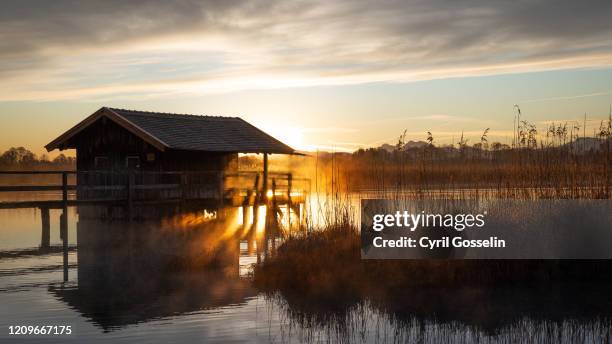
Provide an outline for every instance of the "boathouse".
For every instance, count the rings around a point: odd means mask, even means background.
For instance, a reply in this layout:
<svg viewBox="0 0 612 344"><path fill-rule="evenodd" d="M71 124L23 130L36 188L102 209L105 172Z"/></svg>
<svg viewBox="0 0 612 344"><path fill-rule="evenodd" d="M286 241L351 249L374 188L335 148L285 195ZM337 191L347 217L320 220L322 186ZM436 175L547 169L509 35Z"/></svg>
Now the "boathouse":
<svg viewBox="0 0 612 344"><path fill-rule="evenodd" d="M123 191L126 184L135 184L143 199L158 198L174 198L179 193L181 198L223 198L224 176L236 169L239 153L263 153L263 175L261 182L265 191L267 182L268 154L296 154L295 150L238 117L203 116L130 110L103 107L98 110L45 146L48 151L71 149L76 149L77 194L78 198L94 198L100 190L107 192L116 186ZM163 188L170 185L178 187ZM150 195L155 190L155 196Z"/></svg>

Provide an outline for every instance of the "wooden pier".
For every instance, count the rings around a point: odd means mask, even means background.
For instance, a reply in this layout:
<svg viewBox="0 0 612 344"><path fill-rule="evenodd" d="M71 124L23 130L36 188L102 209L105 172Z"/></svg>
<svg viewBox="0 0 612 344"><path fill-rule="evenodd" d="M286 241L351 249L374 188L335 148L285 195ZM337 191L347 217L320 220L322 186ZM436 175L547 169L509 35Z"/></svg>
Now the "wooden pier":
<svg viewBox="0 0 612 344"><path fill-rule="evenodd" d="M295 178L291 173L245 172L223 173L181 172L139 173L52 171L0 171L0 176L14 175L50 175L61 176L61 184L43 185L0 185L0 192L39 192L60 191L62 196L55 200L30 200L0 201L0 209L34 208L61 209L65 206L89 205L138 204L163 204L190 201L208 203L218 203L225 206L251 206L273 201L282 204L303 203L305 196L310 190L310 180L302 178ZM69 184L69 176L75 176L78 182ZM211 180L218 182L218 188L211 186ZM268 179L272 182L272 187L268 187ZM125 183L121 183L121 179L125 179Z"/></svg>
<svg viewBox="0 0 612 344"><path fill-rule="evenodd" d="M263 173L255 172L212 173L194 172L127 173L113 172L39 171L0 171L0 176L54 177L62 182L57 184L19 185L10 185L0 186L0 193L22 192L40 192L59 191L58 199L32 200L17 200L0 202L0 209L39 208L41 215L41 249L47 249L50 244L50 209L63 209L60 219L60 236L67 246L67 208L75 206L94 206L117 207L125 209L126 219L131 220L136 217L137 209L146 206L157 206L185 204L220 209L224 207L242 207L243 215L246 219L249 207L252 212L252 218L256 220L259 215L257 209L261 205L266 205L270 212L274 214L281 213L281 207L291 219L291 212L301 219L301 205L305 203L307 195L310 191L310 180L302 178L296 178L290 173L269 172L265 168ZM211 187L211 181L217 184Z"/></svg>
<svg viewBox="0 0 612 344"><path fill-rule="evenodd" d="M124 173L60 171L0 171L0 178L9 179L8 185L0 186L0 194L9 195L13 192L26 193L57 191L57 199L31 200L12 200L0 202L0 209L39 208L41 216L41 240L39 249L41 253L49 252L51 247L51 209L61 209L60 222L60 238L62 242L64 280L68 281L68 208L78 206L79 214L84 211L90 216L97 213L93 209L121 209L122 218L129 221L138 220L142 208L174 208L178 205L188 205L191 209L199 207L217 209L223 213L222 209L232 207L241 207L245 225L248 212L252 213L253 225L247 232L254 234L259 215L259 206L266 205L267 211L265 218L266 234L273 238L279 233L275 230L267 230L278 223L278 215L284 212L289 220L289 228L291 228L291 213L301 220L303 206L310 191L310 180L302 178L296 178L290 173L269 172L265 168L263 173L253 172L239 172L216 174L197 172ZM11 177L16 178L30 177L29 183L35 178L38 184L12 185ZM54 184L49 182L49 177L62 181ZM211 188L211 181L216 184Z"/></svg>

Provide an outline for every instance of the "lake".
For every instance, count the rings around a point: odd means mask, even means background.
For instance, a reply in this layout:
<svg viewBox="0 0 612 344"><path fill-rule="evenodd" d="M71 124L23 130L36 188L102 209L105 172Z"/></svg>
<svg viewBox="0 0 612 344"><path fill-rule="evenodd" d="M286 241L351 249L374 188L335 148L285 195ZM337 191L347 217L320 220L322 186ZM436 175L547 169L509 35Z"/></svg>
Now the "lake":
<svg viewBox="0 0 612 344"><path fill-rule="evenodd" d="M194 342L361 342L484 343L537 342L596 343L611 339L610 302L607 288L590 285L547 290L534 290L519 286L509 286L503 290L406 290L405 297L411 307L403 307L405 300L391 301L383 307L371 304L366 300L357 300L340 309L319 300L310 300L281 293L263 293L252 284L252 265L267 256L269 250L281 242L264 243L259 239L263 232L258 225L253 226L256 238L247 240L237 233L252 225L239 208L226 209L221 212L169 210L153 220L148 219L130 222L115 219L109 209L94 207L68 208L68 262L64 265L59 226L60 210L50 210L51 232L50 248L41 250L41 213L34 209L0 210L0 302L2 309L0 320L0 340L4 342L84 343L111 342L177 343ZM71 335L9 335L9 326L71 326Z"/></svg>

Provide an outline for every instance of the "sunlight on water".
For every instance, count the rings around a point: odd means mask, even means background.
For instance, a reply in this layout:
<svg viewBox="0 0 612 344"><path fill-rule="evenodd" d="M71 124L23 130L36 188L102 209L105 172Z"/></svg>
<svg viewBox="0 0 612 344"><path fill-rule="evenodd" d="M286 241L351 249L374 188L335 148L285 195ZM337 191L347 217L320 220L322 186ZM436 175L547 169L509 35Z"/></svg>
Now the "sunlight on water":
<svg viewBox="0 0 612 344"><path fill-rule="evenodd" d="M266 213L267 209L265 205L261 205L257 207L257 216L256 233L260 236L264 233L265 227L265 221Z"/></svg>

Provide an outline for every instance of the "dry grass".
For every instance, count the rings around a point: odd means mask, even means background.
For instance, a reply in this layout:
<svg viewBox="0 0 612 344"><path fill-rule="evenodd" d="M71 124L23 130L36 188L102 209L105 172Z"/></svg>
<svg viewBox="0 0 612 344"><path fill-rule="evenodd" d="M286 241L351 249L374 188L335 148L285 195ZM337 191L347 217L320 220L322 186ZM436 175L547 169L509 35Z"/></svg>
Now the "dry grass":
<svg viewBox="0 0 612 344"><path fill-rule="evenodd" d="M462 326L456 322L495 334L501 329L516 326L527 317L538 321L526 325L533 326L542 321L576 319L611 319L611 305L607 290L612 283L609 272L612 266L608 261L526 261L422 260L366 261L360 259L360 238L355 229L350 227L329 227L305 237L288 239L275 254L257 266L254 272L254 285L282 306L291 321L313 331L323 328L343 342L360 342L349 337L367 329L367 325L355 321L354 317L371 311L391 321L396 331L409 330L427 321L438 326ZM581 332L579 326L572 330Z"/></svg>
<svg viewBox="0 0 612 344"><path fill-rule="evenodd" d="M489 324L494 328L498 325L490 317L491 313L509 317L497 319L504 324L514 324L525 315L547 319L567 309L550 307L572 299L577 313L589 317L609 313L604 308L592 306L599 298L582 299L581 290L596 288L592 295L602 295L601 290L612 284L612 264L607 261L497 260L388 260L372 261L362 260L360 254L361 239L346 195L355 191L372 190L389 198L415 198L446 197L457 199L490 197L497 198L532 199L544 198L559 199L572 198L609 199L611 183L607 157L601 152L578 157L556 149L510 151L484 157L477 156L439 160L421 155L374 153L318 157L313 191L327 194L327 200L322 206L323 221L319 228L309 228L308 235L287 238L277 251L254 268L254 284L273 297L280 295L292 318L310 325L341 321L357 309L366 306L399 321L414 321L414 315L439 319L446 315L449 321L460 319L481 326ZM484 319L474 305L492 308ZM534 303L541 303L542 315L535 310Z"/></svg>
<svg viewBox="0 0 612 344"><path fill-rule="evenodd" d="M610 198L610 187L612 183L612 158L603 150L580 154L558 148L528 149L520 149L492 152L485 152L471 149L451 151L435 147L425 148L399 152L390 152L379 150L360 151L350 155L340 155L333 157L325 157L319 162L321 178L329 183L344 183L348 191L374 190L397 191L415 190L413 191L446 190L465 188L488 190L504 193L519 188L533 190L544 198Z"/></svg>

